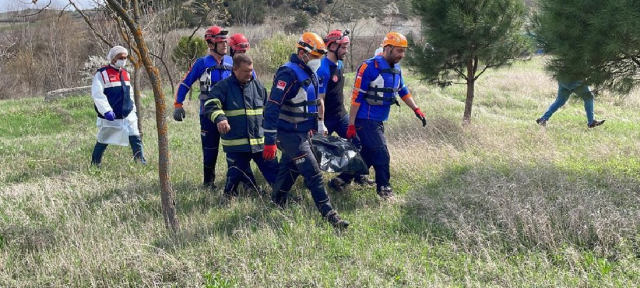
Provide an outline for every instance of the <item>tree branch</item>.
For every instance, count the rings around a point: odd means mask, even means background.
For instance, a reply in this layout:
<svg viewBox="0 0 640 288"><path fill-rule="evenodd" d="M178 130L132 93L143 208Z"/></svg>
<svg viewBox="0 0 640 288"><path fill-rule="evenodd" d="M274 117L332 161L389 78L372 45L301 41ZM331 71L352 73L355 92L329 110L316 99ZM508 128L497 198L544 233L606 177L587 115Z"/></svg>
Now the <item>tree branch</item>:
<svg viewBox="0 0 640 288"><path fill-rule="evenodd" d="M83 18L86 24L88 25L90 29L94 34L96 36L104 43L110 47L111 47L115 46L109 41L108 41L104 35L96 30L92 23L83 11L77 7L76 3L71 0L69 0L69 2Z"/></svg>
<svg viewBox="0 0 640 288"><path fill-rule="evenodd" d="M40 9L36 12L32 14L28 14L21 16L24 17L29 17L37 15L41 13L50 6L51 6L52 2L53 1L49 0L47 4L42 8ZM32 4L37 4L38 0L32 0Z"/></svg>

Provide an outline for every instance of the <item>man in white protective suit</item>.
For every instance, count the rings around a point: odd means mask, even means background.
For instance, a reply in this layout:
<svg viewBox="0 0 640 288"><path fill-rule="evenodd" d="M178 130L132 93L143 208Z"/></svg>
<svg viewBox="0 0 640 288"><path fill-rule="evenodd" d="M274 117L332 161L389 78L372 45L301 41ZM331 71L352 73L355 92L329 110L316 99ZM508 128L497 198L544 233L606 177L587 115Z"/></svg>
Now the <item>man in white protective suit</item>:
<svg viewBox="0 0 640 288"><path fill-rule="evenodd" d="M109 64L98 69L92 83L92 96L97 117L96 124L98 128L97 139L92 155L91 164L100 167L105 150L109 144L125 146L131 145L134 161L146 164L143 152L143 147L137 123L137 119L133 90L130 84L129 74L125 68L128 54L127 49L121 46L115 46L109 50L107 57Z"/></svg>

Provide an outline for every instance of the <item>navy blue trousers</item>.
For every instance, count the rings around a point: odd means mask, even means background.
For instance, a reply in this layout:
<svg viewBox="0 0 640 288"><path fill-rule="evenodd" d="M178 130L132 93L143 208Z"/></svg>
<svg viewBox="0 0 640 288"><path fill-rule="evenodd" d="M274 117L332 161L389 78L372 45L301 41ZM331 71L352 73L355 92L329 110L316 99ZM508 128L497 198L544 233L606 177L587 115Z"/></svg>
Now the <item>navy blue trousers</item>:
<svg viewBox="0 0 640 288"><path fill-rule="evenodd" d="M376 185L378 190L383 186L390 186L390 155L388 150L387 143L384 133L384 125L382 121L379 121L367 119L356 119L355 122L356 130L357 134L360 139L362 147L360 153L368 167L374 166Z"/></svg>
<svg viewBox="0 0 640 288"><path fill-rule="evenodd" d="M302 175L304 179L304 184L310 191L316 206L322 215L325 216L333 209L330 203L330 199L325 189L321 171L317 162L312 152L308 133L282 131L278 130L277 138L280 143L282 151L282 157L279 163L279 169L276 181L273 190L272 200L281 205L285 205L288 193L294 184L298 176Z"/></svg>
<svg viewBox="0 0 640 288"><path fill-rule="evenodd" d="M270 186L273 187L276 180L278 169L278 158L268 161L263 160L262 152L253 153L249 152L228 152L226 155L227 164L228 168L226 176L226 182L224 190L224 193L229 194L237 194L237 188L241 181L246 183L250 187L256 187L256 181L254 176L252 173L248 174L244 171L251 171L250 162L252 160L254 161Z"/></svg>

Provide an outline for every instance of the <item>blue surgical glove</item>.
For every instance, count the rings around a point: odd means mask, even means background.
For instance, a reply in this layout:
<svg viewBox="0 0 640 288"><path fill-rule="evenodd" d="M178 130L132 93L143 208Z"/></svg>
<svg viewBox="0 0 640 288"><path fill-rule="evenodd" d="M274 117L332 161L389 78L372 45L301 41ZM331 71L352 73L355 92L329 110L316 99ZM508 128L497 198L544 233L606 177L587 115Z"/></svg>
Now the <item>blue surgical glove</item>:
<svg viewBox="0 0 640 288"><path fill-rule="evenodd" d="M115 113L113 111L109 111L104 114L105 119L109 121L114 121L116 116L115 117Z"/></svg>

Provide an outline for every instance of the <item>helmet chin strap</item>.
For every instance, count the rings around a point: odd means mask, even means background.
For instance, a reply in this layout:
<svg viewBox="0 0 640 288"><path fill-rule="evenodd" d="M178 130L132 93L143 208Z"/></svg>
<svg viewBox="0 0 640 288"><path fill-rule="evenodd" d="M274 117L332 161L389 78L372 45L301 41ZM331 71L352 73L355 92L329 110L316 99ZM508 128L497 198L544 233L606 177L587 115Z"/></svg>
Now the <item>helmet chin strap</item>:
<svg viewBox="0 0 640 288"><path fill-rule="evenodd" d="M335 43L337 44L337 48L334 50L330 50L331 53L332 51L335 55L337 60L338 58L338 50L340 49L341 45L342 44Z"/></svg>
<svg viewBox="0 0 640 288"><path fill-rule="evenodd" d="M392 63L389 58L392 53L394 48L395 48L395 46L391 46L391 49L387 52L386 52L384 56L385 60L387 60L387 62L391 64L395 64L396 63Z"/></svg>
<svg viewBox="0 0 640 288"><path fill-rule="evenodd" d="M225 54L218 53L217 51L217 47L218 43L216 42L213 43L214 46L213 53L217 54L221 56L224 56Z"/></svg>

